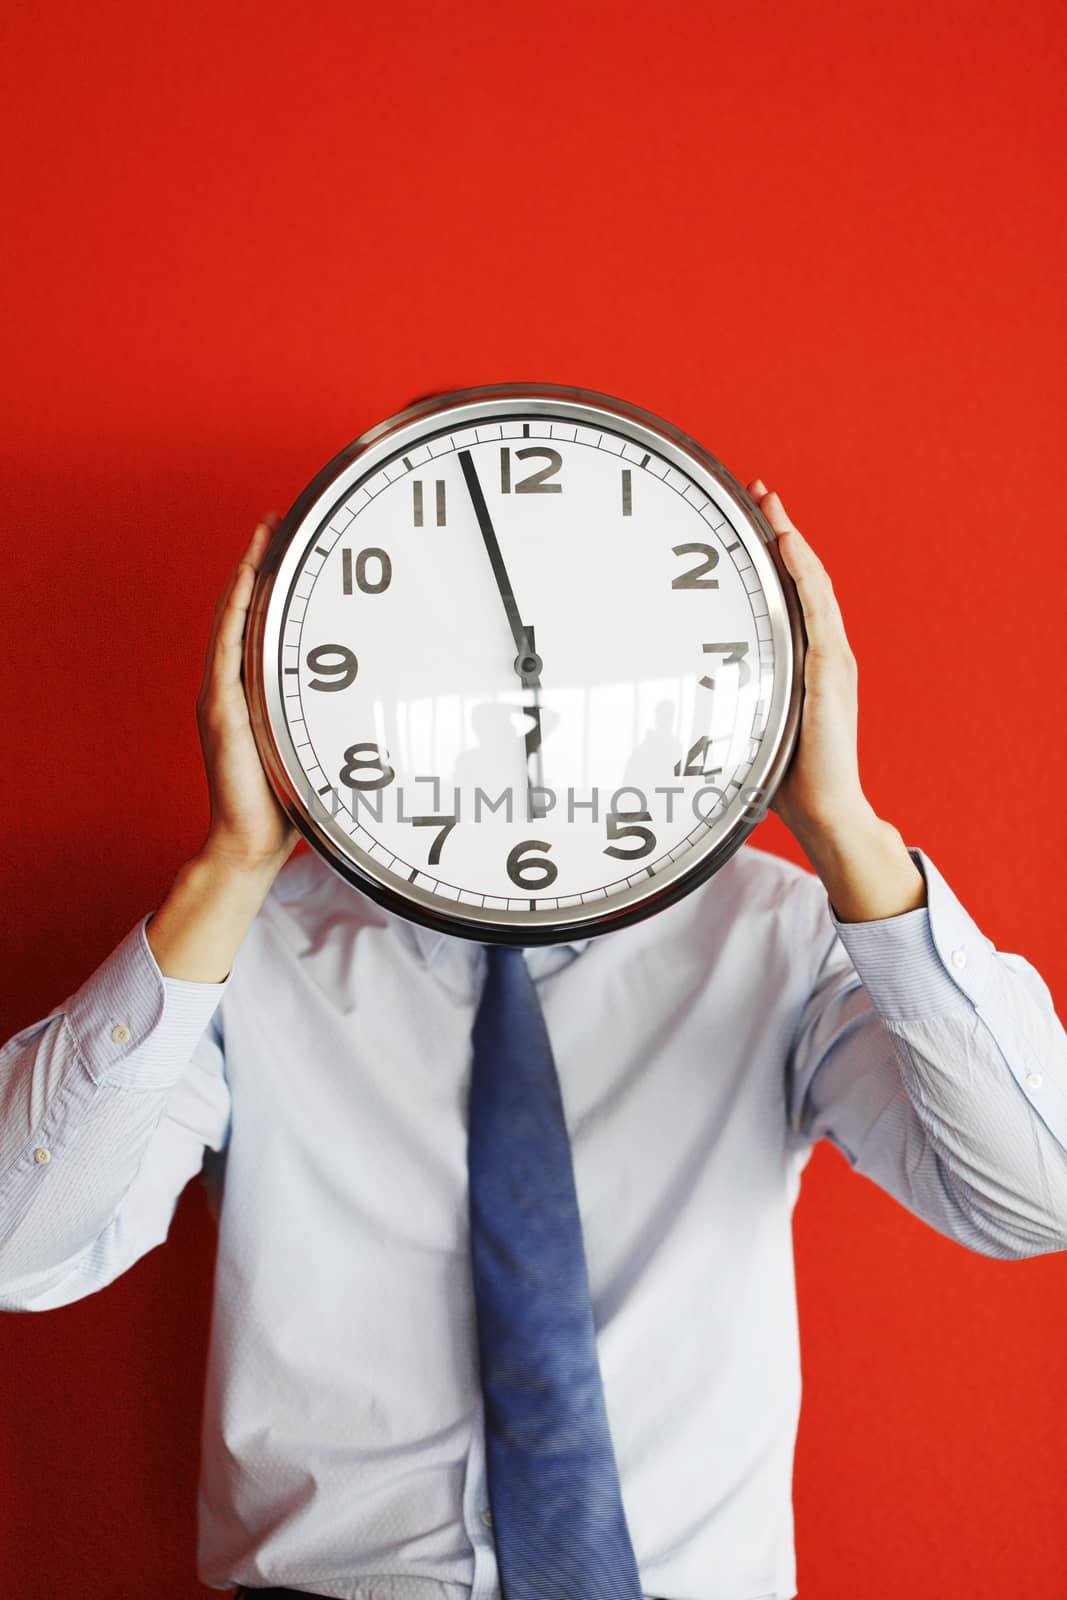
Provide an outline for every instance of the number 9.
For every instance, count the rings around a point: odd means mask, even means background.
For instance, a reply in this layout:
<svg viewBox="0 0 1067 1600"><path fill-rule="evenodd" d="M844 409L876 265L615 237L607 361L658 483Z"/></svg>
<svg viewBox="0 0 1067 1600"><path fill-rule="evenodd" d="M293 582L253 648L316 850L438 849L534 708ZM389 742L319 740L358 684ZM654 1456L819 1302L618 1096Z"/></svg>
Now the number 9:
<svg viewBox="0 0 1067 1600"><path fill-rule="evenodd" d="M358 659L352 651L341 645L324 644L310 650L306 658L306 666L311 672L322 674L323 678L334 677L338 681L310 681L308 688L330 692L338 691L348 687L355 680L358 670ZM340 656L340 660L332 663L328 658L332 655Z"/></svg>

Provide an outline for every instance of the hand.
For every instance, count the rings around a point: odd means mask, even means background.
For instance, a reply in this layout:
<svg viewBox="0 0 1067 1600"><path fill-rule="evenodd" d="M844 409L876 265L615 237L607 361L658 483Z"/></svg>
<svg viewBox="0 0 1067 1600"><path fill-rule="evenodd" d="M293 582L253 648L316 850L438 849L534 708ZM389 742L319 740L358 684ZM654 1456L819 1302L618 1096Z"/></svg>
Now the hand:
<svg viewBox="0 0 1067 1600"><path fill-rule="evenodd" d="M849 644L831 581L821 561L788 516L777 493L769 493L759 477L747 486L776 535L783 562L798 590L807 638L801 729L795 754L770 806L796 835L847 828L853 819L869 817L874 814L863 792L858 771L857 734L858 711L857 664Z"/></svg>
<svg viewBox="0 0 1067 1600"><path fill-rule="evenodd" d="M270 513L258 526L217 603L196 710L210 797L211 817L208 836L200 854L239 868L279 870L301 836L277 802L265 775L252 732L241 673L243 637L255 576L279 518Z"/></svg>
<svg viewBox="0 0 1067 1600"><path fill-rule="evenodd" d="M844 922L876 920L919 908L926 903L926 883L896 828L879 817L863 793L857 764L858 671L827 569L788 517L777 493L769 493L759 478L747 485L776 536L783 563L797 586L808 641L804 669L804 698L798 742L789 767L770 805L798 840L826 888L836 916Z"/></svg>

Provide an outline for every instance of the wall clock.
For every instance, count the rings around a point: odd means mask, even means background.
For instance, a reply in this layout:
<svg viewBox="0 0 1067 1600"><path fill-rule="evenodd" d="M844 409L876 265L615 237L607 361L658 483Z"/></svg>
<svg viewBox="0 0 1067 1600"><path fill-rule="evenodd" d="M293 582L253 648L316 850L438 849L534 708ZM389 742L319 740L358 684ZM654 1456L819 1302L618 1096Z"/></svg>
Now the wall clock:
<svg viewBox="0 0 1067 1600"><path fill-rule="evenodd" d="M804 640L799 602L764 516L741 483L710 452L675 426L628 401L580 388L516 381L424 397L364 433L323 467L290 507L260 566L245 631L244 678L257 745L273 791L312 847L354 887L409 919L473 940L533 945L601 934L657 912L709 878L751 833L788 765L799 729Z"/></svg>

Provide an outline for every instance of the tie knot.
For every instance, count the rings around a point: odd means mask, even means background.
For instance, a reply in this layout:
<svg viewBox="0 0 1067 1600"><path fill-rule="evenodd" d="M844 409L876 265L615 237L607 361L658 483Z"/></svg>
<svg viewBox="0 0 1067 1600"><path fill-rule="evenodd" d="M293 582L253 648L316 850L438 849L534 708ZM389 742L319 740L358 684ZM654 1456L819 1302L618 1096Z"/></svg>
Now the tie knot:
<svg viewBox="0 0 1067 1600"><path fill-rule="evenodd" d="M532 1001L535 990L533 977L525 960L525 947L514 945L495 944L483 946L485 957L483 998L495 997L494 1003L514 1007L524 996L528 1003Z"/></svg>
<svg viewBox="0 0 1067 1600"><path fill-rule="evenodd" d="M509 964L513 966L522 962L525 954L525 947L507 944L488 944L483 946L488 964L492 966L503 967Z"/></svg>

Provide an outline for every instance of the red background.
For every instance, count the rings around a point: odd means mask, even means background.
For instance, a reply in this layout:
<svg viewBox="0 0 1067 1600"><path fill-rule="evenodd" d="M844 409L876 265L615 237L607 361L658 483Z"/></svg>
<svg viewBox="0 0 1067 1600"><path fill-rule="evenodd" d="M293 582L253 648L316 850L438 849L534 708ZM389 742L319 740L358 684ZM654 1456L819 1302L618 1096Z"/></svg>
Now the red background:
<svg viewBox="0 0 1067 1600"><path fill-rule="evenodd" d="M204 835L208 811L193 710L214 601L264 509L282 510L338 448L420 392L520 377L603 389L659 412L705 443L744 481L761 474L827 562L860 665L862 770L871 802L932 858L996 946L1028 956L1067 1015L1061 741L1062 637L1064 212L1061 159L1067 15L1057 3L697 4L387 5L10 5L2 51L7 335L4 446L7 785L3 1036L48 1013L159 900ZM796 1481L801 1600L1063 1594L1066 1257L996 1263L940 1238L822 1148L806 1173L796 1221L805 1387ZM0 1318L2 1593L171 1600L203 1594L194 1573L194 1496L213 1237L197 1183L183 1194L169 1241L98 1296L49 1314ZM801 859L774 817L753 841Z"/></svg>

